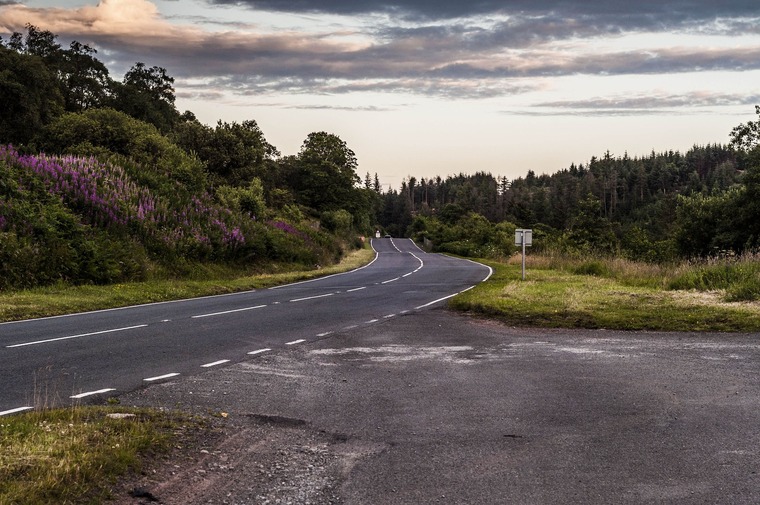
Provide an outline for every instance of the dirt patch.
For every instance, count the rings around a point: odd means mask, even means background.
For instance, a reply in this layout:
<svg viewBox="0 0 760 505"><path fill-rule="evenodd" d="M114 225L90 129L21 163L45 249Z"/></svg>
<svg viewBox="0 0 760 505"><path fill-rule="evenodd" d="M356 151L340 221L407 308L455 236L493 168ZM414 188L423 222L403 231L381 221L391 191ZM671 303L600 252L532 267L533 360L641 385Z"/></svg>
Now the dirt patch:
<svg viewBox="0 0 760 505"><path fill-rule="evenodd" d="M365 444L341 434L334 434L312 429L305 420L258 414L210 419L209 430L183 435L172 452L164 458L150 463L139 476L120 483L114 490L114 503L118 505L156 504L175 505L210 504L308 504L319 505L341 503L337 490L357 462L384 449L381 444Z"/></svg>

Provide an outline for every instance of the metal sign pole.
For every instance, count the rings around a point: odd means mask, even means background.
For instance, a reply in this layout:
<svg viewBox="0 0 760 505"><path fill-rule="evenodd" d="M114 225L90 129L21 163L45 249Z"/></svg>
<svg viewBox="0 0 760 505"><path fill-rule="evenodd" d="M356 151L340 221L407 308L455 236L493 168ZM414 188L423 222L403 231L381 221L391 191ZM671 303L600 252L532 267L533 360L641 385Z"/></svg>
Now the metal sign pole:
<svg viewBox="0 0 760 505"><path fill-rule="evenodd" d="M515 229L515 246L521 246L522 250L522 280L524 281L526 277L526 247L532 246L532 229Z"/></svg>

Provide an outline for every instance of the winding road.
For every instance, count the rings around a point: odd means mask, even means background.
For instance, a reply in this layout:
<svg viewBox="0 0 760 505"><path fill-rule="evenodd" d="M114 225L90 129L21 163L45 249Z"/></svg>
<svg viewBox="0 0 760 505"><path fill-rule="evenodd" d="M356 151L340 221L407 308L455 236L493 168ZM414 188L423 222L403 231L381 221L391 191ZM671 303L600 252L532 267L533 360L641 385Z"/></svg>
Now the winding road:
<svg viewBox="0 0 760 505"><path fill-rule="evenodd" d="M410 240L385 238L371 241L377 256L370 264L354 271L269 289L31 320L0 324L0 416L32 409L88 401L97 401L182 375L198 374L208 369L255 358L278 349L315 341L337 332L368 326L404 314L432 307L485 280L492 274L489 267L466 260L425 253Z"/></svg>

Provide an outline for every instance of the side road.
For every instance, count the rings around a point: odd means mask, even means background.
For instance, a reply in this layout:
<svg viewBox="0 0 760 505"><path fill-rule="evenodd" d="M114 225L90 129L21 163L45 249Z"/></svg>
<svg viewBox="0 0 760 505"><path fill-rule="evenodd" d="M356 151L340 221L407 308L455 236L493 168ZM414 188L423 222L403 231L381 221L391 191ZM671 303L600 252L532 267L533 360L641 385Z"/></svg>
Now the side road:
<svg viewBox="0 0 760 505"><path fill-rule="evenodd" d="M188 441L166 462L156 462L141 478L118 485L116 503L213 504L290 503L297 504L544 503L759 503L760 497L760 341L755 335L648 333L513 328L436 309L414 313L275 353L263 354L243 363L151 387L121 397L122 404L178 409L212 417L214 426L206 439Z"/></svg>

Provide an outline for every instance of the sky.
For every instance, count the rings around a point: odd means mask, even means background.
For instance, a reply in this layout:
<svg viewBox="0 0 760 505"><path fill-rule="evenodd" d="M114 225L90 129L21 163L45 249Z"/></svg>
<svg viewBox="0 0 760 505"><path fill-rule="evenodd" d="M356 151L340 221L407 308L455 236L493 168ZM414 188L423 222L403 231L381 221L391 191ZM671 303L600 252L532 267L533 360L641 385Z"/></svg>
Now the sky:
<svg viewBox="0 0 760 505"><path fill-rule="evenodd" d="M483 171L513 179L532 171L549 174L609 152L614 156L641 156L671 150L686 151L694 145L728 142L732 127L756 119L754 105L760 103L760 1L749 0L335 0L0 0L0 36L4 37L29 23L58 35L58 42L65 46L73 40L92 45L117 81L137 61L164 68L175 79L176 108L191 111L204 123L256 120L267 140L285 155L296 154L310 132L324 131L338 135L357 154L359 175L377 174L385 190L398 188L405 177L427 178Z"/></svg>

